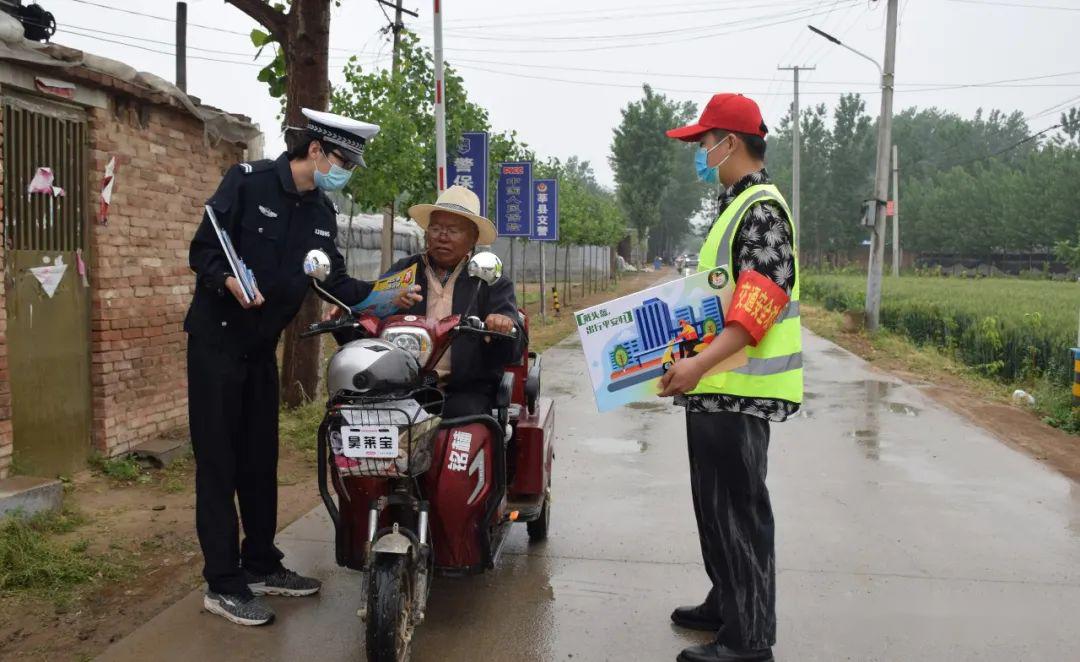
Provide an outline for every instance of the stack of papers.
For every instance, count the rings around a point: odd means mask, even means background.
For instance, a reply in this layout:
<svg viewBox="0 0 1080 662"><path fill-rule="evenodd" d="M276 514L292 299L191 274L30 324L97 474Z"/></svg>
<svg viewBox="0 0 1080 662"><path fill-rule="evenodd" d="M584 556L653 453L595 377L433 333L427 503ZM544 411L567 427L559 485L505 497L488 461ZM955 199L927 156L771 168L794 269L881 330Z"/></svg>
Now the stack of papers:
<svg viewBox="0 0 1080 662"><path fill-rule="evenodd" d="M211 206L205 205L206 212L213 226L226 257L232 274L240 283L245 303L250 303L254 301L258 290L254 274L245 264L236 251L229 236L221 227Z"/></svg>

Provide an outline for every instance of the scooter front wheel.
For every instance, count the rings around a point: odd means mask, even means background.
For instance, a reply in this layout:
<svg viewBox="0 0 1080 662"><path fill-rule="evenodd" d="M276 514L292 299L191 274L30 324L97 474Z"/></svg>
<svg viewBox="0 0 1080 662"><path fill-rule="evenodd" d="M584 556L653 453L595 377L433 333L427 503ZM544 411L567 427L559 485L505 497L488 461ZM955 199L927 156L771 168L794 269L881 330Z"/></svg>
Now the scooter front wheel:
<svg viewBox="0 0 1080 662"><path fill-rule="evenodd" d="M368 608L366 623L367 662L403 662L408 659L413 627L411 616L412 608L412 595L407 556L395 554L380 554L374 562L369 583Z"/></svg>

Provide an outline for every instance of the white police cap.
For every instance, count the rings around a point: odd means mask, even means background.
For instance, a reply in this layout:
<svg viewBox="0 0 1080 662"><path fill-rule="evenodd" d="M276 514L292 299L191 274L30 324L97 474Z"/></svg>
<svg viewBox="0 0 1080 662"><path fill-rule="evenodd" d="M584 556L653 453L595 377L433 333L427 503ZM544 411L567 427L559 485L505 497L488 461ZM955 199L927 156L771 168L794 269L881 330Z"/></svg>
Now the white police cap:
<svg viewBox="0 0 1080 662"><path fill-rule="evenodd" d="M366 142L378 133L380 126L331 113L314 110L307 108L302 108L302 112L308 119L307 130L317 135L321 140L334 145L341 149L349 159L361 165L366 166L363 155Z"/></svg>

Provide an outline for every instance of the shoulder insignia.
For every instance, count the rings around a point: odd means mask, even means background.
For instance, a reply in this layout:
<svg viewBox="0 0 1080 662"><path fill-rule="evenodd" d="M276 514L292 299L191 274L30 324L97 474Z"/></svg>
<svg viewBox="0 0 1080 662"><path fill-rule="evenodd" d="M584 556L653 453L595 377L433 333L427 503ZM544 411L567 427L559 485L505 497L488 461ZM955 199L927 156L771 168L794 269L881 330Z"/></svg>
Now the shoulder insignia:
<svg viewBox="0 0 1080 662"><path fill-rule="evenodd" d="M243 173L246 175L250 175L254 173L269 171L273 169L276 161L267 159L260 160L251 162L240 162L238 165Z"/></svg>

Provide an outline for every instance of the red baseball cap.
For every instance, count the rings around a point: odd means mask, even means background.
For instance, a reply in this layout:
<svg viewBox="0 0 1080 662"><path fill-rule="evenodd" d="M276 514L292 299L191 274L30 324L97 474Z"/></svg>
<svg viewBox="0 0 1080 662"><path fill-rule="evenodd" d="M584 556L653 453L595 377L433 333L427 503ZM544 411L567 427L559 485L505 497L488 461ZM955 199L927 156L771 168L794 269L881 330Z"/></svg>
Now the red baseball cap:
<svg viewBox="0 0 1080 662"><path fill-rule="evenodd" d="M716 129L753 135L764 138L767 132L757 103L741 94L721 93L713 96L704 109L698 123L666 131L666 136L688 142L697 142L703 134L712 129Z"/></svg>

